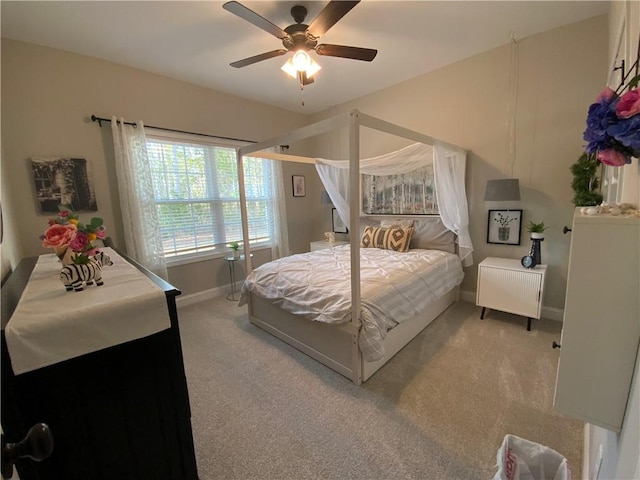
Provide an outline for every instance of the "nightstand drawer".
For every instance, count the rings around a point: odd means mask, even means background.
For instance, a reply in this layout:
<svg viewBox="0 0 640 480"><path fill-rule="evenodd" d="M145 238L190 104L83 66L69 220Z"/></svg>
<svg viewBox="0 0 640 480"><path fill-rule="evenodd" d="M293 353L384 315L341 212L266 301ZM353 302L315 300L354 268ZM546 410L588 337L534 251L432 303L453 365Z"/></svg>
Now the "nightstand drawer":
<svg viewBox="0 0 640 480"><path fill-rule="evenodd" d="M478 278L476 304L483 307L498 310L536 319L540 318L546 271L546 265L539 265L532 269L522 267L519 260L488 257L478 265Z"/></svg>

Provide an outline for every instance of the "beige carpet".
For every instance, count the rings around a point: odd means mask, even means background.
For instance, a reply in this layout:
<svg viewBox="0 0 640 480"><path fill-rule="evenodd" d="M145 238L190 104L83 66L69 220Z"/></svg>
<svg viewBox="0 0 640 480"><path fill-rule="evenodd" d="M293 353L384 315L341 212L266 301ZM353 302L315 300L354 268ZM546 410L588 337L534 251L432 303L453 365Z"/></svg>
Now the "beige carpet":
<svg viewBox="0 0 640 480"><path fill-rule="evenodd" d="M494 311L481 321L479 308L463 301L452 306L361 387L249 323L245 309L222 297L178 309L192 412L192 423L200 479L491 479L496 471L496 453L507 432L551 447L568 458L574 478L581 478L583 423L553 413L552 407L558 352L551 348L552 341L560 338L561 323L547 320L534 321L531 333L526 331L526 318Z"/></svg>

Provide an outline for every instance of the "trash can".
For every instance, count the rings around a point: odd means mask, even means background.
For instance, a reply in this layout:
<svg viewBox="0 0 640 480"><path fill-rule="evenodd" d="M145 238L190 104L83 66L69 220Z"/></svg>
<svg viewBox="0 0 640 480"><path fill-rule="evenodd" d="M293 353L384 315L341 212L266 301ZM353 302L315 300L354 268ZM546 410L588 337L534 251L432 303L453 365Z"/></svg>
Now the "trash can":
<svg viewBox="0 0 640 480"><path fill-rule="evenodd" d="M545 446L513 435L507 434L504 438L503 442L497 453L498 471L492 480L571 480L570 468L567 459L555 450Z"/></svg>

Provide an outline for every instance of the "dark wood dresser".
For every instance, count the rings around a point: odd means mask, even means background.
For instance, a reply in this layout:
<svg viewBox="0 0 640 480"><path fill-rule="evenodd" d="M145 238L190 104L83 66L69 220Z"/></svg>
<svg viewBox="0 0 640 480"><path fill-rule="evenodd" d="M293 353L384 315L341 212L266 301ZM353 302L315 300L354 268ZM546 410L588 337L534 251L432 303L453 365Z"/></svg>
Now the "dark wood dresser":
<svg viewBox="0 0 640 480"><path fill-rule="evenodd" d="M5 330L38 259L23 259L2 286L1 391L1 420L6 442L20 442L32 425L42 422L49 426L53 435L54 445L52 455L40 462L21 458L15 466L21 480L44 479L121 480L126 479L147 480L176 479L185 480L198 478L192 434L190 406L184 367L175 298L182 292L131 260L126 259L165 292L171 327L158 333L14 376L5 338ZM81 292L69 292L68 295L81 295Z"/></svg>

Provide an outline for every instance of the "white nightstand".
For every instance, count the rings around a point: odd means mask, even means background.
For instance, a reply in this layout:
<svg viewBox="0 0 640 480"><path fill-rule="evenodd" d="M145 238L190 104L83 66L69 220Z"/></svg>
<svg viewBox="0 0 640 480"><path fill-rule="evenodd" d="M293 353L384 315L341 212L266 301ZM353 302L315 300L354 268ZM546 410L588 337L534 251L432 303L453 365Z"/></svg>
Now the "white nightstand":
<svg viewBox="0 0 640 480"><path fill-rule="evenodd" d="M322 240L320 241L314 241L310 242L310 251L315 251L319 250L332 248L341 245L345 245L350 242L342 241L329 242Z"/></svg>
<svg viewBox="0 0 640 480"><path fill-rule="evenodd" d="M547 265L538 265L533 268L523 268L519 259L508 259L492 257L487 257L478 266L477 296L476 304L483 307L480 319L483 319L487 308L503 311L528 317L527 330L531 330L531 322L532 318L540 319L546 272Z"/></svg>

